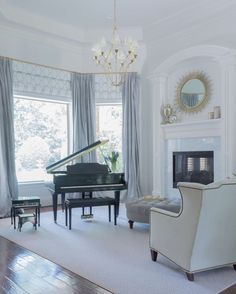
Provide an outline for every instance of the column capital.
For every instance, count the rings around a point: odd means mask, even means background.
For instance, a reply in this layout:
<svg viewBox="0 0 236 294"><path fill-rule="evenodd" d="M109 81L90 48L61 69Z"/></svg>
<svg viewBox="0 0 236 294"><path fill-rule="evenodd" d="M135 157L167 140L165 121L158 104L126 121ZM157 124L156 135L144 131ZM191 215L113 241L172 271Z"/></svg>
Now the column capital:
<svg viewBox="0 0 236 294"><path fill-rule="evenodd" d="M231 68L235 67L236 69L236 54L232 53L228 54L226 54L218 57L214 59L220 64L220 66L224 69Z"/></svg>
<svg viewBox="0 0 236 294"><path fill-rule="evenodd" d="M168 78L168 74L166 73L154 73L156 74L152 74L147 77L152 83L162 83L166 82Z"/></svg>

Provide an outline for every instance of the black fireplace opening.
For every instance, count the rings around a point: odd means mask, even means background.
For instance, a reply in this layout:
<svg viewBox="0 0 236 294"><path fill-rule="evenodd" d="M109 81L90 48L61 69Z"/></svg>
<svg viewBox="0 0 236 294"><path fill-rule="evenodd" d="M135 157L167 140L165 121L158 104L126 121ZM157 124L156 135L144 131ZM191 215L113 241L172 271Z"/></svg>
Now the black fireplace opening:
<svg viewBox="0 0 236 294"><path fill-rule="evenodd" d="M184 152L173 152L173 188L177 188L177 182L193 182L205 184L208 184L214 181L214 151L186 151Z"/></svg>

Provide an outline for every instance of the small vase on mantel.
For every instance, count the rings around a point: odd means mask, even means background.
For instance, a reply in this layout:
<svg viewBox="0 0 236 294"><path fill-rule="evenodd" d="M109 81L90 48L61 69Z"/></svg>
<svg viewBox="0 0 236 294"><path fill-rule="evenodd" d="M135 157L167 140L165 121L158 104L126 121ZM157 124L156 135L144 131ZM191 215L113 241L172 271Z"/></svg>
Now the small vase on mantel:
<svg viewBox="0 0 236 294"><path fill-rule="evenodd" d="M220 106L215 106L214 109L214 119L217 119L221 118L221 111Z"/></svg>

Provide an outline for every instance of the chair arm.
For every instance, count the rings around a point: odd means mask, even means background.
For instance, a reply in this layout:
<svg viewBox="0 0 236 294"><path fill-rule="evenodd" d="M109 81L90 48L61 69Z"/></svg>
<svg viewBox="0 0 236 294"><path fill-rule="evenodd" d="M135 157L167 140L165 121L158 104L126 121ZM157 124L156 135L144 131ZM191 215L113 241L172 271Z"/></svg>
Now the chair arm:
<svg viewBox="0 0 236 294"><path fill-rule="evenodd" d="M214 182L213 182L207 185L202 184L193 182L181 182L177 183L177 187L180 188L180 187L196 189L200 190L215 189L219 188L224 185L229 185L236 184L236 178L231 178L222 180Z"/></svg>
<svg viewBox="0 0 236 294"><path fill-rule="evenodd" d="M192 182L178 182L177 185L178 188L182 187L196 189L202 190L207 189L208 186L203 184Z"/></svg>

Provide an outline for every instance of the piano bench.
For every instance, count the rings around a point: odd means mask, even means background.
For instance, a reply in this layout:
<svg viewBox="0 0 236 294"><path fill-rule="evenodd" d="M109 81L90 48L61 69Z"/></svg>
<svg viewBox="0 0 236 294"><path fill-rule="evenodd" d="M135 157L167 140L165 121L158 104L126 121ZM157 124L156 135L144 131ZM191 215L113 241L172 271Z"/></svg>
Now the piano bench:
<svg viewBox="0 0 236 294"><path fill-rule="evenodd" d="M37 217L35 213L25 213L21 214L18 214L18 228L21 233L21 229L24 223L29 222L31 222L32 223L34 228L35 228L36 231L37 227Z"/></svg>
<svg viewBox="0 0 236 294"><path fill-rule="evenodd" d="M85 199L79 198L68 198L65 202L65 224L67 227L68 221L68 215L69 217L69 230L71 230L72 216L72 208L79 208L99 206L108 206L109 220L110 223L111 219L111 207L113 204L114 208L114 225L118 224L117 223L117 213L119 204L117 200L113 198L107 197L95 197L91 198L87 198ZM69 216L68 214L69 211Z"/></svg>

